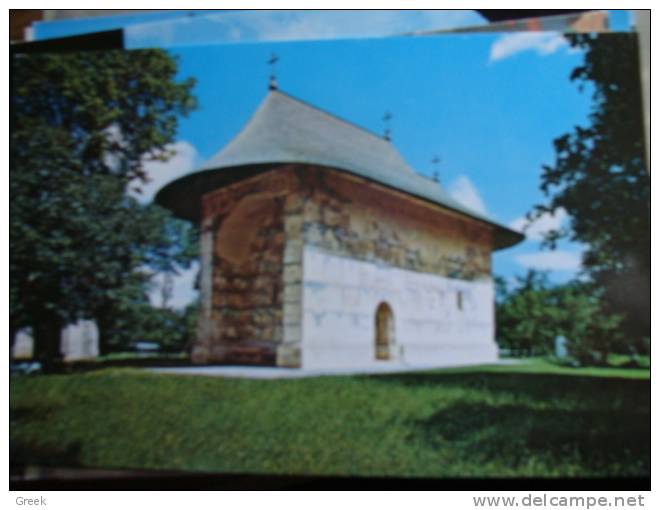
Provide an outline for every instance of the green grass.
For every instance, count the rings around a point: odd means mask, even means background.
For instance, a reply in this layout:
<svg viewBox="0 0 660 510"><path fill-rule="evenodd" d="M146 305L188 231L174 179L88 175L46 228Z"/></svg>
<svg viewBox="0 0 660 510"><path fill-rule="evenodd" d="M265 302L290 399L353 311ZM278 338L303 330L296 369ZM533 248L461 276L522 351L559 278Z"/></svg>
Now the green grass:
<svg viewBox="0 0 660 510"><path fill-rule="evenodd" d="M65 464L92 467L182 469L206 471L299 474L419 476L447 477L466 476L648 476L650 471L650 386L648 369L603 368L579 369L560 367L538 359L522 365L465 368L416 373L267 381L150 374L136 369L108 369L69 375L18 376L11 379L11 446L13 463Z"/></svg>

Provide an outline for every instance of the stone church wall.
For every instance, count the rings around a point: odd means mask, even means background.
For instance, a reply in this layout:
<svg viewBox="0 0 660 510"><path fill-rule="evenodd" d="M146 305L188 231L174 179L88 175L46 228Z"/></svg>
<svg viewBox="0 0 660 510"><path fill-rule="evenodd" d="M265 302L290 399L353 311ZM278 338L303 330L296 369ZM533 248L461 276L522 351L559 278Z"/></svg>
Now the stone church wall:
<svg viewBox="0 0 660 510"><path fill-rule="evenodd" d="M390 361L401 364L445 366L495 361L497 350L494 340L494 299L490 265L492 234L488 227L448 212L441 212L415 200L333 172L316 171L308 174L306 188L314 190L305 202L303 228L303 323L301 344L304 368L366 367L384 362L375 360L375 312L380 303L387 303L394 313L394 341Z"/></svg>
<svg viewBox="0 0 660 510"><path fill-rule="evenodd" d="M300 276L298 272L296 290L284 283L295 277L296 265L290 263L292 249L285 249L287 232L290 228L291 210L295 211L297 180L291 172L275 171L240 182L205 195L203 202L203 218L201 228L201 305L198 337L192 352L193 361L199 363L275 364L278 356L277 349L283 344L286 332L284 324L285 304L293 294L299 302Z"/></svg>
<svg viewBox="0 0 660 510"><path fill-rule="evenodd" d="M494 339L494 325L493 284L488 281L467 281L407 270L372 262L361 261L331 254L314 247L306 247L304 251L304 283L303 292L304 314L302 347L304 368L311 369L363 368L390 363L405 366L446 366L494 362L497 358L497 349ZM390 350L390 361L375 360L376 311L381 303L387 303L393 313L394 331Z"/></svg>
<svg viewBox="0 0 660 510"><path fill-rule="evenodd" d="M352 260L357 266L335 265L353 273L363 263L369 267L397 269L402 271L386 274L399 282L409 282L391 288L399 295L412 285L423 285L412 276L423 275L442 277L434 283L436 290L465 285L465 296L479 295L475 302L492 302L490 272L491 230L485 226L408 197L327 169L287 165L204 195L201 248L201 308L198 337L192 353L193 361L200 363L274 364L292 367L318 365L332 342L321 340L329 334L350 342L350 333L327 321L322 331L312 326L319 321L310 317L320 314L323 300L314 302L312 289L319 275L309 269L319 262L311 253L321 254L328 260ZM492 320L484 315L481 336L492 338ZM414 329L405 329L407 322L397 322L397 334L409 335ZM345 290L330 286L326 291L344 296ZM405 299L401 298L395 308L395 321ZM338 273L332 277L339 283L344 276ZM369 292L371 283L366 282L363 292ZM468 320L467 310L461 320ZM350 298L344 307L351 308Z"/></svg>

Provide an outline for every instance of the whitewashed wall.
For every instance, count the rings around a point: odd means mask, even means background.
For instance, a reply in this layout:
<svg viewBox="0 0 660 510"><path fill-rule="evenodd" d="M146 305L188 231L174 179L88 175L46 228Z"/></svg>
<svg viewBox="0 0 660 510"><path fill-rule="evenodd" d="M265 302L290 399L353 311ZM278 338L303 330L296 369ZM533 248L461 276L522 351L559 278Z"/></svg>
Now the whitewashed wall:
<svg viewBox="0 0 660 510"><path fill-rule="evenodd" d="M14 342L12 354L12 358L19 360L29 359L33 358L34 344L31 328L23 328L17 332Z"/></svg>
<svg viewBox="0 0 660 510"><path fill-rule="evenodd" d="M99 333L97 325L94 321L86 320L80 320L74 324L69 325L61 330L61 334L60 351L63 357L64 361L75 361L80 360L93 359L99 356ZM34 356L34 342L31 328L25 328L17 331L12 354L12 358L17 360L30 359Z"/></svg>
<svg viewBox="0 0 660 510"><path fill-rule="evenodd" d="M73 361L97 358L99 354L99 331L95 321L87 320L81 320L62 329L61 336L61 352L65 361Z"/></svg>
<svg viewBox="0 0 660 510"><path fill-rule="evenodd" d="M390 363L413 366L447 366L491 362L497 360L497 349L494 339L494 293L492 281L468 282L331 255L308 245L303 254L303 292L302 364L305 369L358 368ZM385 301L391 306L394 316L396 345L392 350L394 360L389 361L375 360L375 316L377 305ZM456 297L459 291L463 293L463 308L459 310Z"/></svg>

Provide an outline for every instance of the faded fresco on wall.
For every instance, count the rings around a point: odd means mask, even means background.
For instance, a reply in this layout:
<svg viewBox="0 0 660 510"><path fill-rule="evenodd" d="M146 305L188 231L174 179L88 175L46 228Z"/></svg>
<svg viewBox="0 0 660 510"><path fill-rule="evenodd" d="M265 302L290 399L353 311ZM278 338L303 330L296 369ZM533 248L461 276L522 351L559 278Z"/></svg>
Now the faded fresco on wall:
<svg viewBox="0 0 660 510"><path fill-rule="evenodd" d="M198 362L269 364L292 367L342 367L372 364L376 360L373 350L374 312L378 296L394 308L397 356L391 358L399 362L451 364L495 360L490 262L493 234L489 227L382 187L368 186L352 177L330 169L309 165L274 166L271 170L205 195L203 209L202 262L202 315L192 359ZM322 253L331 268L319 273L314 253ZM349 323L342 311L352 309ZM342 338L346 345L337 345L337 338ZM342 283L348 274L350 285ZM354 309L363 306L359 315ZM330 298L332 306L324 304Z"/></svg>

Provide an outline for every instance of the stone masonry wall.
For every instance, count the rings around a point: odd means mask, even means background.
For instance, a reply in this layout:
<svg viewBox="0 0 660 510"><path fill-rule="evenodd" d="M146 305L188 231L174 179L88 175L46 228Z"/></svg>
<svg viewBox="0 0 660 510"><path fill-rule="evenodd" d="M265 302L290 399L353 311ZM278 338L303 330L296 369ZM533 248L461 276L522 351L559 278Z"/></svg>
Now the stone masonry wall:
<svg viewBox="0 0 660 510"><path fill-rule="evenodd" d="M400 194L329 169L307 166L286 165L209 193L203 197L202 241L201 309L197 340L191 353L195 363L226 363L259 364L297 367L301 364L303 248L306 244L336 255L464 280L476 280L490 276L491 231L489 227Z"/></svg>
<svg viewBox="0 0 660 510"><path fill-rule="evenodd" d="M284 259L290 197L296 184L292 174L284 170L258 176L209 193L203 198L202 244L202 306L197 340L193 348L192 359L198 363L231 363L275 365L278 348L285 338L283 321L285 294L291 293L285 286L284 276L288 274Z"/></svg>

